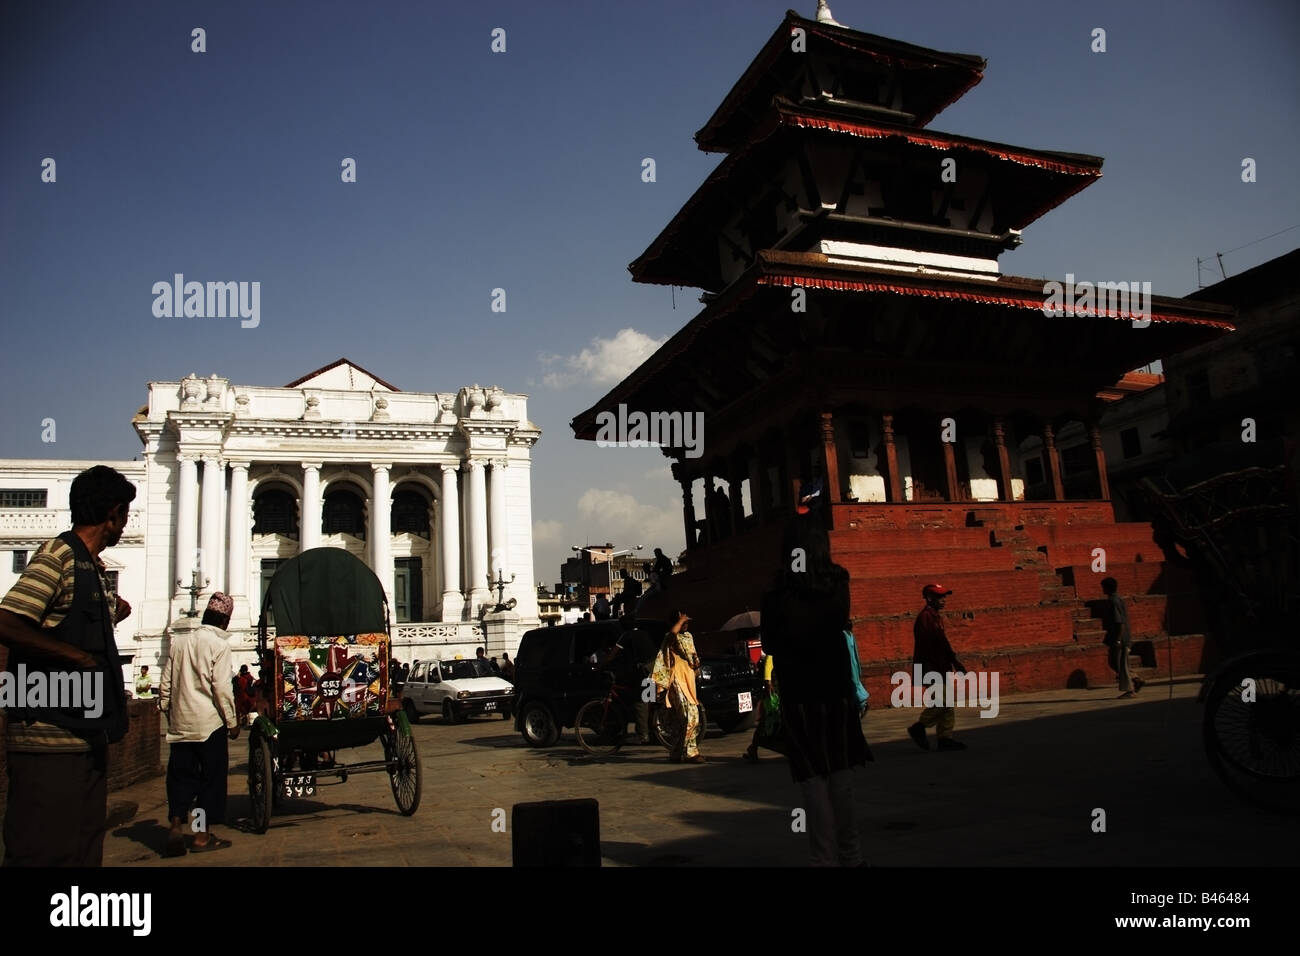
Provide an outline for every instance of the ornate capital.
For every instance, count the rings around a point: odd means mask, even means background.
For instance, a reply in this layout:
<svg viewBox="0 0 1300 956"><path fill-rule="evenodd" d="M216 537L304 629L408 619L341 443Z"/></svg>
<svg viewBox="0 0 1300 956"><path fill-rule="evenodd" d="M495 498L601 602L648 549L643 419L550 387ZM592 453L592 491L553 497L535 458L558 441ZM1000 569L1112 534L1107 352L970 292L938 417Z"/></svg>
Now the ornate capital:
<svg viewBox="0 0 1300 956"><path fill-rule="evenodd" d="M241 470L247 473L250 467L250 462L238 461L232 461L228 463L232 470L232 471Z"/></svg>
<svg viewBox="0 0 1300 956"><path fill-rule="evenodd" d="M388 473L392 466L390 463L371 463L372 472L376 475L381 472Z"/></svg>
<svg viewBox="0 0 1300 956"><path fill-rule="evenodd" d="M485 467L485 461L482 459L467 459L464 463L465 468L470 471L481 470Z"/></svg>
<svg viewBox="0 0 1300 956"><path fill-rule="evenodd" d="M459 464L442 464L439 466L444 477L450 475L454 477L456 473L460 470Z"/></svg>
<svg viewBox="0 0 1300 956"><path fill-rule="evenodd" d="M832 444L834 441L834 423L831 411L824 411L820 413L820 433L824 444Z"/></svg>

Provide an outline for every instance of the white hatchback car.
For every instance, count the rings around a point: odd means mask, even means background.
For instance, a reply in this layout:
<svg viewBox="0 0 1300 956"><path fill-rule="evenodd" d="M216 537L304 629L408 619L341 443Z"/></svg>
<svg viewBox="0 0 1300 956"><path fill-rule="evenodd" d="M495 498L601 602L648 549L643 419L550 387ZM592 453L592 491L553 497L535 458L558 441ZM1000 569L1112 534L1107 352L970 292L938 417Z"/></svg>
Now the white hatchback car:
<svg viewBox="0 0 1300 956"><path fill-rule="evenodd" d="M513 716L514 687L495 672L487 661L475 659L415 662L402 690L403 706L412 723L427 714L441 714L446 722L457 723L470 716L500 714L504 720Z"/></svg>

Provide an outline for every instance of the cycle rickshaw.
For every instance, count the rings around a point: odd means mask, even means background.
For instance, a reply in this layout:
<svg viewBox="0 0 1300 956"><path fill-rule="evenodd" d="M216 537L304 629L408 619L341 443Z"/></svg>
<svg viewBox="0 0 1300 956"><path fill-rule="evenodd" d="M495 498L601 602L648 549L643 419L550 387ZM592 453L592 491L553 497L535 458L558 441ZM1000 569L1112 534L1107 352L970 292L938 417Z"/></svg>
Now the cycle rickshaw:
<svg viewBox="0 0 1300 956"><path fill-rule="evenodd" d="M1205 707L1201 732L1207 756L1217 775L1239 796L1262 807L1293 813L1300 812L1300 647L1295 630L1300 601L1297 585L1298 543L1295 492L1285 466L1262 466L1242 458L1239 447L1235 453L1222 448L1200 460L1209 466L1193 463L1158 480L1143 479L1142 486L1154 511L1153 525L1167 562L1196 570L1201 593L1208 601L1212 628L1222 663L1206 676L1199 698ZM1205 472L1219 470L1227 463L1232 469L1205 478Z"/></svg>
<svg viewBox="0 0 1300 956"><path fill-rule="evenodd" d="M316 796L318 778L376 772L387 772L399 812L409 817L418 808L421 792L421 769L409 722L396 700L389 697L390 636L387 599L378 578L362 561L340 548L311 548L281 565L269 583L258 623L258 651L267 687L250 730L248 775L252 830L265 833L274 809L285 799ZM346 765L337 759L337 751L369 745L379 740L384 757Z"/></svg>

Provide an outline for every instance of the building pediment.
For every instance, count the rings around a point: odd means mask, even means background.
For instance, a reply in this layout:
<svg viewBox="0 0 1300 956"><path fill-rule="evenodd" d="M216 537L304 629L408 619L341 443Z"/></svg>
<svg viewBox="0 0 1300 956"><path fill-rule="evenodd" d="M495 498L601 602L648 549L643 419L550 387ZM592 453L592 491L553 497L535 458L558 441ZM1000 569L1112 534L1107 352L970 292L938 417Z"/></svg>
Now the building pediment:
<svg viewBox="0 0 1300 956"><path fill-rule="evenodd" d="M401 391L394 386L388 383L356 364L345 358L341 358L333 363L309 373L305 376L287 384L284 388L313 388L346 391Z"/></svg>

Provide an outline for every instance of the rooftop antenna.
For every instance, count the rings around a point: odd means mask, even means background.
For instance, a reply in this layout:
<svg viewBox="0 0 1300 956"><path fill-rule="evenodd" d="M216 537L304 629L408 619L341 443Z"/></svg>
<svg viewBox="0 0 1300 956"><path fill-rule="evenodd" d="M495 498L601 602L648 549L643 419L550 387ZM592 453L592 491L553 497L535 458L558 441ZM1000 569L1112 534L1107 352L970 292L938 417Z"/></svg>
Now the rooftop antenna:
<svg viewBox="0 0 1300 956"><path fill-rule="evenodd" d="M817 22L842 27L844 26L834 19L828 5L827 0L818 0L817 8L815 18Z"/></svg>

